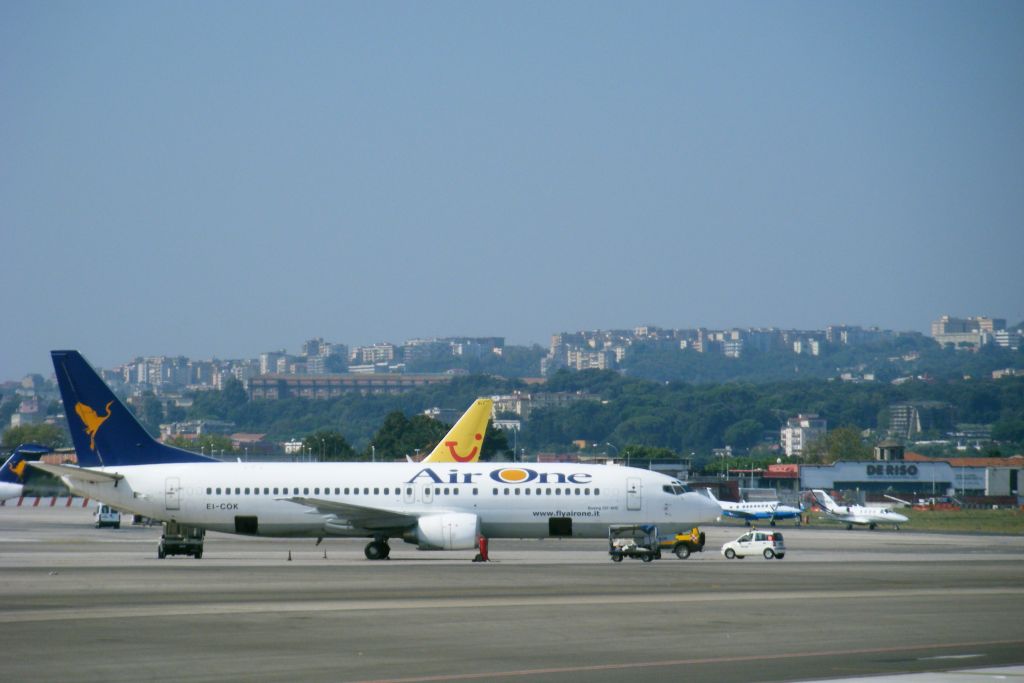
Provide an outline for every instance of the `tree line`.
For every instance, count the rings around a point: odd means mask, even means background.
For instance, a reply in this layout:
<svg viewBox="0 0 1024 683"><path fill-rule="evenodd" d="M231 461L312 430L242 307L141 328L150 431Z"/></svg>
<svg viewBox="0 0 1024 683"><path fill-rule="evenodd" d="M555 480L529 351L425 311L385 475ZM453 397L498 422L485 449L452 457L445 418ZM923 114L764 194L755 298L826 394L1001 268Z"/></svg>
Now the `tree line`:
<svg viewBox="0 0 1024 683"><path fill-rule="evenodd" d="M575 441L597 444L612 454L630 447L638 453L678 454L706 462L714 449L730 446L739 454L758 448L768 440L775 442L788 417L801 413L816 413L827 419L833 439L828 451L854 452L851 435L872 430L880 439L888 426L890 405L912 401L937 401L951 404L955 423L989 424L1004 453L1019 452L1024 441L1024 378L912 381L897 385L879 382L856 384L811 379L762 383L693 384L680 382L654 382L609 371L557 372L543 387L529 387L530 393L563 392L580 396L567 406L535 409L517 437L517 445L531 453L571 450ZM240 385L197 395L188 417L232 420L240 431L264 432L272 439L302 438L324 429L342 434L355 457L370 457L372 452L402 455L431 447L444 433L420 413L433 406L464 409L477 397L528 389L517 381L485 376L472 376L454 379L449 385L425 387L399 395L349 395L326 401L294 398L276 401L249 401ZM870 454L870 443L860 438L861 454ZM315 436L310 450L319 452Z"/></svg>
<svg viewBox="0 0 1024 683"><path fill-rule="evenodd" d="M581 396L565 407L535 409L516 438L517 446L531 453L571 450L578 440L608 448L610 454L632 447L636 453L673 453L707 462L713 450L727 446L742 454L776 440L787 418L800 413L816 413L827 419L831 433L842 427L858 434L867 430L880 437L888 427L890 405L911 401L937 401L950 404L954 422L990 425L995 444L988 453L1004 455L1024 451L1024 377L990 378L989 367L1021 366L1022 353L996 348L967 353L935 348L918 349L909 342L902 342L913 365L892 370L899 377L926 367L932 370L900 384L883 381L850 383L810 377L714 382L647 379L632 371L558 371L543 385L527 385L520 380L482 374L454 378L449 384L425 386L399 395L345 395L332 400L288 399L273 401L250 401L241 383L231 379L222 390L197 392L189 409L164 406L156 397L147 396L131 405L143 424L156 435L160 423L188 418L231 421L238 431L263 433L272 441L308 440L307 451L334 458L399 457L432 448L447 427L428 422L422 411L435 406L462 411L477 397L522 391L531 393L564 392ZM64 445L70 442L60 429L29 426L4 432L5 449L27 440ZM509 449L503 433L490 433L484 448L488 456ZM742 361L692 353L705 362L706 377L719 362ZM224 450L224 443L199 444L199 448ZM898 343L882 346L878 353L891 353ZM338 437L327 450L325 432ZM860 444L870 449L870 439Z"/></svg>

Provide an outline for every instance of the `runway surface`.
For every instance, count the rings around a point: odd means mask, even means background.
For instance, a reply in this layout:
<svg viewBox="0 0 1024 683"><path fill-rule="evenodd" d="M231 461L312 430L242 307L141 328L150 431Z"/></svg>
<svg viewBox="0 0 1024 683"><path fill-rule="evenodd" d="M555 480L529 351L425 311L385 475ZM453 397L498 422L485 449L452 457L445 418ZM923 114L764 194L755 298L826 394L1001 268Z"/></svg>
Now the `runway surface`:
<svg viewBox="0 0 1024 683"><path fill-rule="evenodd" d="M155 558L159 528L94 529L88 508L0 508L0 637L8 654L3 669L4 680L238 680L423 681L468 680L618 681L627 676L658 680L781 681L960 670L1024 664L1024 541L1021 537L924 534L908 531L846 531L843 527L797 528L780 525L789 550L785 560L724 560L717 548L743 531L735 527L707 527L708 550L687 560L609 562L605 542L585 540L494 541L491 564L471 564L472 552L423 552L397 541L388 561L370 562L362 558L364 541L251 539L210 533L203 558Z"/></svg>

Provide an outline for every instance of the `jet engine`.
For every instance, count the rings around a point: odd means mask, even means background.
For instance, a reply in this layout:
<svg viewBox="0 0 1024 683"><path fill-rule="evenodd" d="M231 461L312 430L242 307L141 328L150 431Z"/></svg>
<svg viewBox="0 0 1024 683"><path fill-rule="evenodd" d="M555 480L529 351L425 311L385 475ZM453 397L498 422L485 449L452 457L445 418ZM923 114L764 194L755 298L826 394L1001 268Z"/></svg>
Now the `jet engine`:
<svg viewBox="0 0 1024 683"><path fill-rule="evenodd" d="M407 542L418 545L420 549L431 550L458 550L475 548L479 531L479 519L477 515L469 513L448 513L419 517L416 528L405 533L402 538Z"/></svg>

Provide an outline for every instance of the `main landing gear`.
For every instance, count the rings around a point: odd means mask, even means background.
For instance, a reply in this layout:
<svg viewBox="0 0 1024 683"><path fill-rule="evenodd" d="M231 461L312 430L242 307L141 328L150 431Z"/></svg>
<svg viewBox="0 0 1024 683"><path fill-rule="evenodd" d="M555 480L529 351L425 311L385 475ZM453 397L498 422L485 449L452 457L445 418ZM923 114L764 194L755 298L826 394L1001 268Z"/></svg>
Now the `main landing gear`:
<svg viewBox="0 0 1024 683"><path fill-rule="evenodd" d="M387 538L376 538L365 546L364 553L367 559L372 560L383 560L388 558L390 553L390 546L387 542Z"/></svg>

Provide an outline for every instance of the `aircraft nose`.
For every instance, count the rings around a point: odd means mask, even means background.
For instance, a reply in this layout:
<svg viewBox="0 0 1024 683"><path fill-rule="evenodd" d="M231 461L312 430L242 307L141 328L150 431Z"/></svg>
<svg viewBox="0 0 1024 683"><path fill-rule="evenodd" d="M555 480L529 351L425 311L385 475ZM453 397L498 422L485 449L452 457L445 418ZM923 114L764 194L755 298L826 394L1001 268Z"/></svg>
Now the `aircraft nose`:
<svg viewBox="0 0 1024 683"><path fill-rule="evenodd" d="M722 514L722 509L717 502L707 497L697 494L697 498L700 503L700 523L711 523L716 521Z"/></svg>

